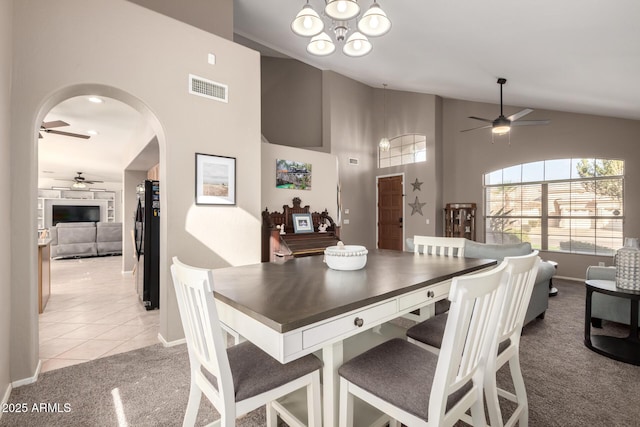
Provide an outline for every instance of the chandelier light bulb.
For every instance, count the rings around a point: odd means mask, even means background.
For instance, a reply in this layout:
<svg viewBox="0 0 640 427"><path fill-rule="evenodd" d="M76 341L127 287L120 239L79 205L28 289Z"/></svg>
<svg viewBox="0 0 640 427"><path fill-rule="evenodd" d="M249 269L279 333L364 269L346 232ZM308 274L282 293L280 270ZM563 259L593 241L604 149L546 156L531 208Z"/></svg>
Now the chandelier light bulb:
<svg viewBox="0 0 640 427"><path fill-rule="evenodd" d="M386 34L391 28L391 22L384 11L380 7L378 3L374 2L370 8L365 13L358 23L358 30L364 34L371 37L377 37Z"/></svg>
<svg viewBox="0 0 640 427"><path fill-rule="evenodd" d="M292 31L296 34L305 37L312 37L321 33L324 29L324 23L316 11L307 3L303 7L301 11L297 14L295 19L292 21L291 26Z"/></svg>
<svg viewBox="0 0 640 427"><path fill-rule="evenodd" d="M379 147L381 151L386 152L384 151L389 151L390 147L390 142L388 138L384 137L380 140L379 145Z"/></svg>
<svg viewBox="0 0 640 427"><path fill-rule="evenodd" d="M356 0L329 0L325 7L325 13L331 18L335 20L342 21L349 20L356 17L360 12L360 7Z"/></svg>
<svg viewBox="0 0 640 427"><path fill-rule="evenodd" d="M372 49L372 45L364 35L357 31L348 38L343 48L343 53L349 56L354 57L358 57L363 56L369 53Z"/></svg>
<svg viewBox="0 0 640 427"><path fill-rule="evenodd" d="M318 56L325 56L330 54L334 52L335 46L333 42L329 36L324 32L312 38L309 43L307 47L307 51L312 54Z"/></svg>

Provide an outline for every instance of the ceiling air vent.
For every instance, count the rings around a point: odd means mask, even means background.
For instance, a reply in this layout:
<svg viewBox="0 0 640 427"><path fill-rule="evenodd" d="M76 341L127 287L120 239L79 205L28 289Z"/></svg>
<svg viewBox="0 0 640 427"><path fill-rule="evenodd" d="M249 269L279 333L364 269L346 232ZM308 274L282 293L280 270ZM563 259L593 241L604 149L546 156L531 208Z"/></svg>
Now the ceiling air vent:
<svg viewBox="0 0 640 427"><path fill-rule="evenodd" d="M189 77L189 93L223 102L228 102L228 86L223 84L219 83L190 74Z"/></svg>

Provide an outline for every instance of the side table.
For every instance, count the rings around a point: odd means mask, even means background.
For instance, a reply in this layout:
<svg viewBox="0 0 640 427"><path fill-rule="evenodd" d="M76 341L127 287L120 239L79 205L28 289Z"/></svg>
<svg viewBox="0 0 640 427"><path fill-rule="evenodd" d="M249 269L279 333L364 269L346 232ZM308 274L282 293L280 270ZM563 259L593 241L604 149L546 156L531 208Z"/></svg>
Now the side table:
<svg viewBox="0 0 640 427"><path fill-rule="evenodd" d="M640 366L640 340L638 337L638 327L640 291L628 290L616 287L615 281L603 280L585 280L586 290L585 323L584 341L585 346L598 353L616 360L631 364ZM623 338L601 335L591 335L591 310L593 292L597 292L630 300L630 328L629 335Z"/></svg>

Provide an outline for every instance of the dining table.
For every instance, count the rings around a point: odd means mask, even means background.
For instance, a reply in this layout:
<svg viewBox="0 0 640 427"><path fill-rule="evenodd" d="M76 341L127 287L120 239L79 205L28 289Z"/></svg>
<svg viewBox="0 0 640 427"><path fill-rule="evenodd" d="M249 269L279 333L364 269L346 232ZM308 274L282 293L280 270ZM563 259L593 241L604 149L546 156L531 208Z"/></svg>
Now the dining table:
<svg viewBox="0 0 640 427"><path fill-rule="evenodd" d="M452 278L492 268L497 264L497 260L451 257L387 250L368 250L365 268L350 271L334 270L326 266L323 255L294 258L282 263L264 263L222 268L213 270L215 300L220 320L225 326L251 342L283 364L320 350L323 363L322 379L323 385L323 426L337 426L339 390L338 370L344 360L344 340L411 312L447 298Z"/></svg>

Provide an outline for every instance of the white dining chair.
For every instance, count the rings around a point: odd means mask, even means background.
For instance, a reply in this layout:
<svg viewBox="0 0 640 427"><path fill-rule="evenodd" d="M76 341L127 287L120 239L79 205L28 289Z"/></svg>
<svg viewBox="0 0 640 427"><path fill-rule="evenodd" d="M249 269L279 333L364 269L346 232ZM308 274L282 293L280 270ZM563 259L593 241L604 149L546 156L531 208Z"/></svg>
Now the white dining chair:
<svg viewBox="0 0 640 427"><path fill-rule="evenodd" d="M484 384L485 394L490 421L492 427L512 426L517 422L520 427L526 427L528 423L528 403L525 386L521 371L519 359L519 343L524 320L531 296L540 261L537 250L530 254L518 257L508 257L504 258L509 277L506 289L505 302L500 316L498 330L488 361ZM407 329L407 336L409 341L437 354L442 346L447 314L443 313ZM497 388L496 379L496 372L508 362L516 394ZM499 406L498 395L516 403L517 407L505 423Z"/></svg>
<svg viewBox="0 0 640 427"><path fill-rule="evenodd" d="M174 257L171 271L188 350L191 372L190 394L182 426L193 426L196 420L202 394L208 398L222 417L214 424L226 427L235 426L236 418L262 406L267 405L267 426L275 427L278 414L290 425L303 426L303 423L275 400L300 389L307 388L308 426L321 427L320 372L323 363L315 356L309 355L283 365L248 341L227 348L220 326L213 293L213 275L211 270L187 266Z"/></svg>
<svg viewBox="0 0 640 427"><path fill-rule="evenodd" d="M340 380L340 427L352 427L354 414L354 397L358 398L377 408L395 420L390 425L399 425L430 427L452 426L470 409L474 426L486 426L482 395L483 383L487 356L490 351L504 297L506 278L506 265L502 264L493 270L454 278L450 290L451 305L440 354L436 355L408 341L398 338L387 341L346 362L339 370Z"/></svg>
<svg viewBox="0 0 640 427"><path fill-rule="evenodd" d="M464 257L465 238L446 237L424 236L415 235L413 241L415 254L427 254L443 256Z"/></svg>
<svg viewBox="0 0 640 427"><path fill-rule="evenodd" d="M417 255L423 254L448 257L464 257L465 238L425 236L415 235L413 238L414 252ZM402 317L417 322L421 322L438 314L445 312L449 309L449 302L444 299L406 314Z"/></svg>

